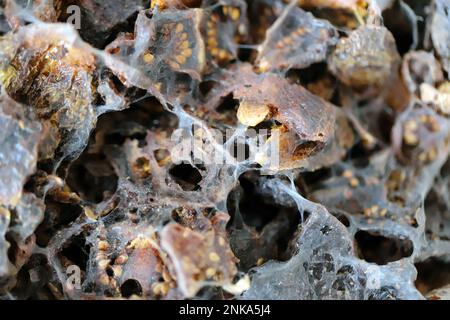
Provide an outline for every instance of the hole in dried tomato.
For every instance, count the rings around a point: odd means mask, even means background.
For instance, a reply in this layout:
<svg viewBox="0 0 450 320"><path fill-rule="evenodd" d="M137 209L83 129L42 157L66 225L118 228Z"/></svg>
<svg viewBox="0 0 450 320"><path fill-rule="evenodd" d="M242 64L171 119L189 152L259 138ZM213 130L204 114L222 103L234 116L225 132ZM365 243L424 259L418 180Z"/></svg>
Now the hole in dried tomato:
<svg viewBox="0 0 450 320"><path fill-rule="evenodd" d="M332 213L345 227L349 227L350 226L350 222L349 220L344 214L340 213Z"/></svg>
<svg viewBox="0 0 450 320"><path fill-rule="evenodd" d="M133 295L142 296L143 293L142 288L140 284L137 280L133 279L128 279L121 285L120 290L122 296L126 298L128 298L132 296Z"/></svg>
<svg viewBox="0 0 450 320"><path fill-rule="evenodd" d="M81 270L86 271L87 263L89 259L90 246L86 243L85 235L81 234L72 238L62 251L61 250L60 255L66 258L74 264L80 267Z"/></svg>
<svg viewBox="0 0 450 320"><path fill-rule="evenodd" d="M220 104L217 108L217 111L220 113L231 112L229 111L235 112L237 109L239 105L239 100L233 98L233 94L230 94L223 98Z"/></svg>
<svg viewBox="0 0 450 320"><path fill-rule="evenodd" d="M205 97L209 94L209 93L214 87L217 83L216 81L208 80L209 81L204 81L199 84L199 90L202 96Z"/></svg>
<svg viewBox="0 0 450 320"><path fill-rule="evenodd" d="M70 166L67 178L67 183L71 189L81 196L84 199L91 202L98 203L114 193L117 188L118 178L109 162L105 158L103 155L97 154L91 154L85 153Z"/></svg>
<svg viewBox="0 0 450 320"><path fill-rule="evenodd" d="M36 243L42 247L46 247L48 243L54 235L54 232L63 226L67 226L78 218L82 214L83 210L79 205L59 203L48 199L46 202L46 211L43 222L39 225L35 232L36 236Z"/></svg>
<svg viewBox="0 0 450 320"><path fill-rule="evenodd" d="M159 166L164 166L165 163L168 158L169 160L170 154L170 152L166 149L161 148L156 150L155 149L154 154L155 158L158 163Z"/></svg>
<svg viewBox="0 0 450 320"><path fill-rule="evenodd" d="M413 37L412 21L409 21L406 11L402 9L400 3L397 1L395 1L391 8L386 10L382 13L384 25L392 32L396 43L397 49L402 55L410 50L414 40Z"/></svg>
<svg viewBox="0 0 450 320"><path fill-rule="evenodd" d="M450 283L450 263L444 261L437 258L430 258L415 265L418 273L415 283L416 288L423 294L425 294L431 291L442 287Z"/></svg>
<svg viewBox="0 0 450 320"><path fill-rule="evenodd" d="M361 258L369 262L373 262L382 265L408 257L413 253L413 245L411 240L407 239L390 238L371 232L361 230L356 233L355 236Z"/></svg>
<svg viewBox="0 0 450 320"><path fill-rule="evenodd" d="M196 191L201 187L197 184L201 183L202 177L198 169L189 164L180 164L173 167L169 170L169 173L175 181L175 182L179 184L183 190L188 191Z"/></svg>
<svg viewBox="0 0 450 320"><path fill-rule="evenodd" d="M251 173L242 175L239 179L240 184L244 191L243 197L239 204L240 212L246 224L253 226L260 230L276 216L279 211L279 208L266 200L264 195L258 193L255 187L254 183L251 178Z"/></svg>

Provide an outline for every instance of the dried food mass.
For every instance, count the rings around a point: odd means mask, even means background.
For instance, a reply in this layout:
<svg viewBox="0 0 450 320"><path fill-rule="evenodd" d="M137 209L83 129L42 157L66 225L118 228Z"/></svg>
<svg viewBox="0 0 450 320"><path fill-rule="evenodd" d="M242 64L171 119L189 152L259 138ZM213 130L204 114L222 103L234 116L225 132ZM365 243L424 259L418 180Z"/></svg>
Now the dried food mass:
<svg viewBox="0 0 450 320"><path fill-rule="evenodd" d="M450 299L450 1L444 0L63 0L0 0L0 299L139 299L162 300L205 299L229 300L262 299Z"/></svg>

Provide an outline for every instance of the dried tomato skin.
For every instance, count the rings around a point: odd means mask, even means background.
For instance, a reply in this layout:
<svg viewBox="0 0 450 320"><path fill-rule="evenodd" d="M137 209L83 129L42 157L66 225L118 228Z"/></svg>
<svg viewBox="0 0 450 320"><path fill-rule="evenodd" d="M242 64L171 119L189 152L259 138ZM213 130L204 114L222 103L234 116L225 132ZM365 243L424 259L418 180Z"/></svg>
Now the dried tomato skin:
<svg viewBox="0 0 450 320"><path fill-rule="evenodd" d="M429 278L428 274L448 274L448 264L443 258L449 255L450 96L447 1L437 0L426 6L419 1L322 0L136 0L128 1L72 0L0 1L0 253L0 299L146 299L150 300L221 299L447 299L448 287ZM79 16L82 25L71 25Z"/></svg>

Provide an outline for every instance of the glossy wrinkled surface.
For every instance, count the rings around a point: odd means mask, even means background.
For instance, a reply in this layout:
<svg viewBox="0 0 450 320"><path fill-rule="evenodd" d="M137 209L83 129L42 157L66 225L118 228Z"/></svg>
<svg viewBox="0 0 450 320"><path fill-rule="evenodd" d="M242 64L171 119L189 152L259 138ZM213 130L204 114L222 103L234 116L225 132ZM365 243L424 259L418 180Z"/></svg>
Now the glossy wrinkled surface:
<svg viewBox="0 0 450 320"><path fill-rule="evenodd" d="M450 200L449 196L450 108L448 9L447 1L239 0L29 1L3 0L0 5L0 299L449 299L450 277ZM70 24L79 8L79 30ZM251 132L264 132L266 140L260 140Z"/></svg>

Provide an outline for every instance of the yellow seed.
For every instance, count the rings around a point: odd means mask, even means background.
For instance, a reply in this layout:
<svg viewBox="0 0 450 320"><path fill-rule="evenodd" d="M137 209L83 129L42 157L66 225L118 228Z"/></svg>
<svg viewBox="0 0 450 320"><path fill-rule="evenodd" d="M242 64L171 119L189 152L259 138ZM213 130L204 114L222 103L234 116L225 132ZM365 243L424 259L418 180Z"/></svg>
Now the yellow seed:
<svg viewBox="0 0 450 320"><path fill-rule="evenodd" d="M84 212L87 217L93 220L96 220L97 218L97 217L93 210L87 207L83 208L85 209Z"/></svg>
<svg viewBox="0 0 450 320"><path fill-rule="evenodd" d="M144 62L149 64L153 62L154 58L154 57L151 53L147 53L145 54L144 54L143 58Z"/></svg>
<svg viewBox="0 0 450 320"><path fill-rule="evenodd" d="M232 19L233 20L235 21L239 19L240 17L240 13L239 9L235 8L234 8L232 9L231 10L230 15Z"/></svg>
<svg viewBox="0 0 450 320"><path fill-rule="evenodd" d="M215 275L216 271L214 268L208 268L206 271L206 275L208 278L212 278Z"/></svg>
<svg viewBox="0 0 450 320"><path fill-rule="evenodd" d="M109 245L107 241L99 241L98 244L98 249L102 251L105 251L109 249Z"/></svg>
<svg viewBox="0 0 450 320"><path fill-rule="evenodd" d="M406 144L412 146L418 144L419 140L417 136L414 133L407 131L406 130L403 136L403 139Z"/></svg>
<svg viewBox="0 0 450 320"><path fill-rule="evenodd" d="M122 273L123 270L121 266L117 265L118 266L113 266L112 269L114 273L114 276L118 278L119 277L123 274Z"/></svg>
<svg viewBox="0 0 450 320"><path fill-rule="evenodd" d="M270 109L266 104L260 105L256 105L252 103L249 103L245 100L241 102L237 112L237 117L239 122L247 126L255 126L263 121L270 116Z"/></svg>
<svg viewBox="0 0 450 320"><path fill-rule="evenodd" d="M217 30L214 28L209 28L207 32L207 36L210 37L215 37L217 34Z"/></svg>
<svg viewBox="0 0 450 320"><path fill-rule="evenodd" d="M186 40L184 41L180 44L180 48L182 49L186 49L189 48L189 41Z"/></svg>
<svg viewBox="0 0 450 320"><path fill-rule="evenodd" d="M106 286L109 285L110 281L110 280L107 274L102 274L99 279L99 281L101 284Z"/></svg>
<svg viewBox="0 0 450 320"><path fill-rule="evenodd" d="M423 115L421 118L421 120L422 122L427 124L429 126L427 126L431 131L435 132L439 131L439 124L436 119L431 116L427 115Z"/></svg>
<svg viewBox="0 0 450 320"><path fill-rule="evenodd" d="M191 56L192 54L192 49L188 48L183 51L183 55L187 58Z"/></svg>
<svg viewBox="0 0 450 320"><path fill-rule="evenodd" d="M170 274L165 268L162 273L162 276L165 282L170 282L172 279Z"/></svg>
<svg viewBox="0 0 450 320"><path fill-rule="evenodd" d="M118 264L125 264L128 260L128 256L124 254L119 255L115 260L115 263Z"/></svg>
<svg viewBox="0 0 450 320"><path fill-rule="evenodd" d="M224 50L220 50L219 53L219 59L222 60L226 60L228 57L228 52Z"/></svg>
<svg viewBox="0 0 450 320"><path fill-rule="evenodd" d="M285 45L291 45L293 44L293 40L292 38L288 36L289 37L285 37L283 41Z"/></svg>
<svg viewBox="0 0 450 320"><path fill-rule="evenodd" d="M387 213L387 209L385 208L380 211L380 215L381 217L385 217Z"/></svg>
<svg viewBox="0 0 450 320"><path fill-rule="evenodd" d="M109 260L105 259L101 260L98 263L98 267L102 270L106 269L106 268L109 264Z"/></svg>
<svg viewBox="0 0 450 320"><path fill-rule="evenodd" d="M163 10L166 9L167 5L166 0L152 0L150 6L153 10L157 5L159 9L159 10Z"/></svg>
<svg viewBox="0 0 450 320"><path fill-rule="evenodd" d="M264 262L264 258L260 257L257 261L256 264L257 266L261 266Z"/></svg>
<svg viewBox="0 0 450 320"><path fill-rule="evenodd" d="M371 208L371 212L374 214L378 211L379 207L377 205L373 205Z"/></svg>
<svg viewBox="0 0 450 320"><path fill-rule="evenodd" d="M218 48L212 48L210 51L211 55L215 57L216 56L218 55L218 50L219 52Z"/></svg>
<svg viewBox="0 0 450 320"><path fill-rule="evenodd" d="M10 211L5 208L1 206L0 207L0 217L2 216L6 218L8 221L10 218Z"/></svg>
<svg viewBox="0 0 450 320"><path fill-rule="evenodd" d="M177 63L173 61L169 61L168 63L170 67L172 67L174 69L179 69L180 67L181 66Z"/></svg>
<svg viewBox="0 0 450 320"><path fill-rule="evenodd" d="M162 265L159 263L157 263L155 267L155 270L154 271L158 273L162 273Z"/></svg>
<svg viewBox="0 0 450 320"><path fill-rule="evenodd" d="M229 10L228 6L223 6L222 9L224 15L228 15Z"/></svg>
<svg viewBox="0 0 450 320"><path fill-rule="evenodd" d="M429 161L433 161L437 156L437 150L436 148L432 148L432 149L428 151L427 156L427 160Z"/></svg>
<svg viewBox="0 0 450 320"><path fill-rule="evenodd" d="M423 153L420 153L418 157L420 158L418 159L422 162L425 162L427 158L427 156L425 152L421 152Z"/></svg>
<svg viewBox="0 0 450 320"><path fill-rule="evenodd" d="M305 28L303 27L299 27L294 33L295 35L300 36L304 34L305 32Z"/></svg>
<svg viewBox="0 0 450 320"><path fill-rule="evenodd" d="M212 37L208 37L207 41L207 45L210 47L216 47L218 43L216 38Z"/></svg>
<svg viewBox="0 0 450 320"><path fill-rule="evenodd" d="M159 282L154 284L152 290L155 295L161 295L162 291L162 284L164 283L159 283Z"/></svg>
<svg viewBox="0 0 450 320"><path fill-rule="evenodd" d="M258 72L260 73L267 72L270 68L270 64L267 60L263 58L260 62L258 66Z"/></svg>
<svg viewBox="0 0 450 320"><path fill-rule="evenodd" d="M108 258L106 257L106 253L102 251L99 251L96 256L96 260L99 261L103 259L104 259Z"/></svg>
<svg viewBox="0 0 450 320"><path fill-rule="evenodd" d="M157 295L159 295L166 296L170 289L170 286L166 283L161 283L161 282L153 285L153 289L152 289L154 294Z"/></svg>
<svg viewBox="0 0 450 320"><path fill-rule="evenodd" d="M450 94L450 82L448 81L443 83L438 87L438 89L439 91L445 93Z"/></svg>
<svg viewBox="0 0 450 320"><path fill-rule="evenodd" d="M421 115L420 117L420 121L423 123L426 123L428 120L428 115Z"/></svg>
<svg viewBox="0 0 450 320"><path fill-rule="evenodd" d="M179 34L180 33L184 30L184 28L183 24L179 23L176 25L176 30Z"/></svg>
<svg viewBox="0 0 450 320"><path fill-rule="evenodd" d="M353 187L357 187L359 184L359 182L357 178L351 178L349 182L350 182L350 186Z"/></svg>
<svg viewBox="0 0 450 320"><path fill-rule="evenodd" d="M209 258L212 262L216 262L220 261L220 258L218 254L214 252L212 252L209 254Z"/></svg>
<svg viewBox="0 0 450 320"><path fill-rule="evenodd" d="M162 295L166 296L168 293L170 289L170 286L166 283L165 282L162 286L161 291Z"/></svg>
<svg viewBox="0 0 450 320"><path fill-rule="evenodd" d="M342 174L342 176L346 178L350 178L353 177L353 172L350 170L345 170Z"/></svg>
<svg viewBox="0 0 450 320"><path fill-rule="evenodd" d="M219 244L220 246L224 246L226 243L224 238L223 237L219 237Z"/></svg>
<svg viewBox="0 0 450 320"><path fill-rule="evenodd" d="M186 57L182 56L184 55L178 55L180 56L176 56L175 59L180 65L184 64L186 61Z"/></svg>
<svg viewBox="0 0 450 320"><path fill-rule="evenodd" d="M188 38L188 34L186 33L182 33L180 37L181 40L184 41L182 40L187 40Z"/></svg>
<svg viewBox="0 0 450 320"><path fill-rule="evenodd" d="M405 122L405 129L410 130L416 130L418 127L418 125L416 121L412 120L409 120Z"/></svg>
<svg viewBox="0 0 450 320"><path fill-rule="evenodd" d="M139 236L133 240L132 241L128 247L130 249L145 249L151 247L151 242L148 237Z"/></svg>

